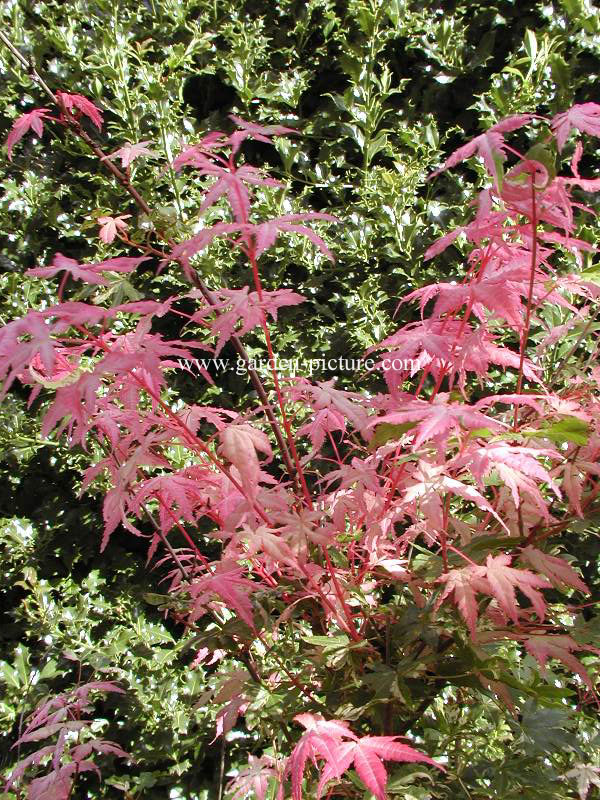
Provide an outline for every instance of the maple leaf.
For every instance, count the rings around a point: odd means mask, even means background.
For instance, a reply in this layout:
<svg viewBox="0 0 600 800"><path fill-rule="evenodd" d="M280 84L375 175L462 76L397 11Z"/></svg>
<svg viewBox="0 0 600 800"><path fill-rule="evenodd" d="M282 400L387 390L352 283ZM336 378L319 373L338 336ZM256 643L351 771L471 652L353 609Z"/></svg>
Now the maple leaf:
<svg viewBox="0 0 600 800"><path fill-rule="evenodd" d="M245 800L251 791L257 800L266 800L269 783L272 779L281 780L281 771L275 758L268 755L257 757L250 754L248 758L248 766L239 771L236 777L229 783L228 790L231 794L231 800ZM276 800L283 800L283 787L280 782Z"/></svg>
<svg viewBox="0 0 600 800"><path fill-rule="evenodd" d="M6 141L7 153L9 160L12 160L12 151L15 144L31 129L41 138L44 129L43 122L44 119L53 119L49 116L50 110L46 108L39 108L22 115L15 120Z"/></svg>
<svg viewBox="0 0 600 800"><path fill-rule="evenodd" d="M600 475L600 466L586 459L575 456L558 467L556 471L562 474L562 486L567 496L572 507L580 518L584 518L583 508L581 503L582 499L585 480L585 476L591 474Z"/></svg>
<svg viewBox="0 0 600 800"><path fill-rule="evenodd" d="M215 572L204 575L196 579L190 584L183 587L182 591L188 592L191 596L193 603L189 619L192 623L201 616L211 598L215 593L227 607L236 612L239 616L250 628L254 629L254 625L250 593L259 589L261 585L242 577L244 569L231 560L223 560L217 563Z"/></svg>
<svg viewBox="0 0 600 800"><path fill-rule="evenodd" d="M213 151L228 145L228 138L221 131L213 131L205 136L196 144L184 147L183 151L172 161L171 168L176 172L186 166L192 166L198 169L209 171L204 174L210 174L215 165L214 160L215 155Z"/></svg>
<svg viewBox="0 0 600 800"><path fill-rule="evenodd" d="M51 266L47 267L39 267L27 270L25 274L38 277L52 277L63 271L67 272L73 280L79 280L89 283L99 285L109 285L108 279L98 274L93 265L80 265L75 259L69 258L60 253L56 253Z"/></svg>
<svg viewBox="0 0 600 800"><path fill-rule="evenodd" d="M78 94L72 94L60 91L56 91L56 95L60 103L68 111L73 113L74 109L82 113L89 118L96 127L101 130L103 122L102 111L89 100L83 96Z"/></svg>
<svg viewBox="0 0 600 800"><path fill-rule="evenodd" d="M572 587L585 594L589 594L590 590L577 574L573 568L564 560L555 556L551 556L530 545L521 550L520 556L526 563L540 573L546 576L556 588L561 589L564 587Z"/></svg>
<svg viewBox="0 0 600 800"><path fill-rule="evenodd" d="M148 141L144 141L137 143L128 143L115 151L105 158L112 159L121 158L121 167L124 169L128 168L135 159L141 156L156 157L157 153L148 149L146 146L151 143Z"/></svg>
<svg viewBox="0 0 600 800"><path fill-rule="evenodd" d="M242 226L235 223L218 223L208 228L204 229L188 240L174 246L170 252L168 260L179 261L183 266L186 277L190 280L191 274L189 259L209 245L218 236L226 235L240 230ZM165 261L161 263L161 268L167 263Z"/></svg>
<svg viewBox="0 0 600 800"><path fill-rule="evenodd" d="M248 547L247 554L252 555L262 552L275 561L294 567L297 563L297 558L278 531L272 530L263 525L258 526L255 530L246 524L243 524L243 531L247 540Z"/></svg>
<svg viewBox="0 0 600 800"><path fill-rule="evenodd" d="M562 151L571 130L575 129L593 136L600 137L600 105L592 102L572 106L568 111L556 115L551 121L551 128L555 136L559 152Z"/></svg>
<svg viewBox="0 0 600 800"><path fill-rule="evenodd" d="M146 256L133 258L121 257L110 259L97 263L81 265L75 260L67 257L57 252L50 267L40 267L27 270L26 274L38 277L52 277L62 271L67 272L73 280L80 280L90 284L103 285L109 285L110 281L99 273L106 271L131 272L150 257Z"/></svg>
<svg viewBox="0 0 600 800"><path fill-rule="evenodd" d="M323 770L319 784L318 796L320 796L324 784L333 777L339 777L352 763L357 774L369 791L379 800L387 800L386 788L387 782L387 772L383 764L384 760L400 762L423 762L444 770L442 766L426 755L405 744L398 741L396 736L366 736L355 742L345 742L336 749L336 760L334 764L328 763Z"/></svg>
<svg viewBox="0 0 600 800"><path fill-rule="evenodd" d="M250 197L245 184L279 187L280 183L272 178L264 177L256 167L245 164L235 169L235 173L221 167L215 166L211 172L218 178L215 183L207 192L199 210L200 214L215 203L222 195L226 193L234 219L238 223L247 224L250 210Z"/></svg>
<svg viewBox="0 0 600 800"><path fill-rule="evenodd" d="M128 225L124 221L132 216L130 215L121 215L116 217L108 216L102 216L97 218L97 221L101 227L99 234L100 239L107 244L112 243L119 232L123 232L128 229Z"/></svg>
<svg viewBox="0 0 600 800"><path fill-rule="evenodd" d="M90 733L91 719L74 719L83 713L91 711L92 707L88 702L88 695L93 690L123 693L123 690L110 681L99 681L86 684L69 693L60 694L40 703L28 719L26 728L13 747L24 743L40 741L58 734L56 745L45 746L18 762L6 781L5 791L9 790L17 781L21 780L28 769L33 766L39 766L51 755L52 771L47 775L35 778L29 782L27 794L28 800L66 800L71 794L73 779L79 773L92 770L100 776L100 772L94 762L86 759L93 752L113 754L118 757L129 758L128 754L113 742L95 739L68 749L65 745L71 735L83 731Z"/></svg>
<svg viewBox="0 0 600 800"><path fill-rule="evenodd" d="M306 299L302 296L290 290L286 289L271 291L263 290L259 296L258 292L248 292L250 287L246 286L238 290L220 290L215 293L221 300L221 304L217 307L219 312L216 318L211 324L211 333L220 335L215 350L215 355L219 354L226 341L235 333L240 336L261 324L268 312L276 321L278 308L285 306L297 305ZM193 321L198 321L215 310L213 306L207 306L191 316ZM200 294L193 290L189 295L195 297ZM236 330L236 325L241 322L241 327Z"/></svg>
<svg viewBox="0 0 600 800"><path fill-rule="evenodd" d="M29 374L34 381L47 388L51 388L56 389L70 384L74 382L79 378L81 371L76 363L73 363L62 353L71 354L67 349L56 349L54 355L54 366L51 372L48 372L39 354L34 356L29 365ZM19 378L23 383L26 378L26 374L19 376Z"/></svg>
<svg viewBox="0 0 600 800"><path fill-rule="evenodd" d="M82 326L87 324L94 325L98 324L106 317L110 317L115 309L107 309L81 302L69 301L63 303L59 303L46 309L42 313L47 318L56 320L52 328L57 332L63 332L72 326Z"/></svg>
<svg viewBox="0 0 600 800"><path fill-rule="evenodd" d="M203 504L203 491L209 478L208 474L204 476L203 484L199 483L197 476L191 477L182 472L161 475L148 479L134 493L131 506L132 510L141 514L144 509L144 502L155 497L160 498L159 509L159 518L161 530L165 535L180 518L193 524L196 520L195 511L198 506Z"/></svg>
<svg viewBox="0 0 600 800"><path fill-rule="evenodd" d="M397 358L399 363L412 362L415 369L420 368L434 361L439 364L451 364L453 357L453 341L458 342L464 333L470 331L470 327L459 320L431 320L427 319L408 324L376 345L366 350L366 356L375 350L394 348L384 353L377 366L385 369L384 364L387 358L391 364ZM403 382L396 370L386 370L386 380L392 390Z"/></svg>
<svg viewBox="0 0 600 800"><path fill-rule="evenodd" d="M446 597L453 595L453 600L462 616L466 622L473 640L476 636L477 608L476 592L482 588L486 589L486 584L481 582L485 575L485 570L483 566L471 567L450 570L439 577L437 581L445 584L444 590L436 602L435 608L438 608Z"/></svg>
<svg viewBox="0 0 600 800"><path fill-rule="evenodd" d="M25 317L15 320L0 328L0 380L6 378L4 385L0 394L0 399L4 398L14 379L20 374L23 373L36 356L40 356L36 364L43 366L47 374L51 375L54 369L56 341L50 336L54 329L48 322L42 312L30 311Z"/></svg>
<svg viewBox="0 0 600 800"><path fill-rule="evenodd" d="M68 800L71 793L73 781L73 774L80 771L77 764L66 765L66 766L43 777L33 779L30 783L28 789L28 800Z"/></svg>
<svg viewBox="0 0 600 800"><path fill-rule="evenodd" d="M518 114L507 118L495 124L484 133L478 136L452 153L440 168L436 170L428 176L428 181L442 172L469 158L476 153L482 158L489 173L494 177L496 184L498 184L496 157L504 158L504 139L502 134L518 129L528 123L532 118L532 114Z"/></svg>
<svg viewBox="0 0 600 800"><path fill-rule="evenodd" d="M334 765L336 761L336 750L342 743L344 737L354 739L358 738L350 730L346 721L330 720L325 720L322 716L309 713L304 713L293 718L306 728L307 732L302 736L292 752L288 763L286 772L291 771L292 791L292 800L302 800L302 782L306 761L310 758L316 767L317 756L323 758L330 764ZM342 774L335 770L336 777Z"/></svg>
<svg viewBox="0 0 600 800"><path fill-rule="evenodd" d="M486 428L496 431L502 430L502 424L462 403L448 403L449 395L445 393L438 393L432 403L409 395L401 400L403 411L393 411L370 422L368 427L373 427L381 423L398 424L409 422L417 422L412 450L417 450L423 443L431 439L441 441L446 439L451 430Z"/></svg>
<svg viewBox="0 0 600 800"><path fill-rule="evenodd" d="M477 619L476 591L494 597L501 610L516 624L519 620L519 608L516 601L516 587L530 600L539 619L543 622L546 607L544 599L538 589L543 588L551 588L551 583L527 570L513 569L510 565L512 557L506 554L495 556L488 554L485 565L470 565L461 569L449 571L438 578L438 582L447 584L435 607L438 607L445 598L451 594L461 614L466 621L473 639L476 635L475 626Z"/></svg>
<svg viewBox="0 0 600 800"><path fill-rule="evenodd" d="M597 652L594 648L584 648L567 635L532 634L521 638L526 649L540 664L544 672L548 658L554 658L561 661L573 672L579 675L587 687L595 694L595 689L591 678L581 663L571 652L584 649L591 649Z"/></svg>
<svg viewBox="0 0 600 800"><path fill-rule="evenodd" d="M515 569L509 566L512 560L511 556L507 554L501 554L495 557L490 554L486 558L485 575L490 587L490 593L497 601L501 609L513 622L518 623L519 619L519 608L516 601L515 589L518 588L530 601L540 621L544 620L546 607L544 599L538 588L551 588L552 584L547 580L535 575L528 570Z"/></svg>
<svg viewBox="0 0 600 800"><path fill-rule="evenodd" d="M255 123L245 121L230 113L229 117L241 130L233 133L228 140L232 147L232 152L236 153L243 141L247 138L252 138L256 140L270 144L272 136L277 136L289 134L298 134L296 130L279 125L262 126Z"/></svg>
<svg viewBox="0 0 600 800"><path fill-rule="evenodd" d="M247 424L238 425L230 425L220 432L220 441L219 452L229 460L237 469L240 475L243 488L252 500L256 495L260 473L260 468L257 451L264 453L272 459L272 451L268 438L265 433Z"/></svg>
<svg viewBox="0 0 600 800"><path fill-rule="evenodd" d="M442 496L443 492L447 491L463 498L490 514L507 530L506 525L486 499L474 487L450 477L446 473L446 465L435 466L421 459L413 472L402 499L402 505L417 505L435 531L443 529Z"/></svg>
<svg viewBox="0 0 600 800"><path fill-rule="evenodd" d="M334 408L328 407L317 411L312 417L310 421L299 428L297 432L299 436L307 435L310 437L313 448L313 452L320 450L325 439L326 434L336 430L341 431L345 431L346 427L345 419L342 413Z"/></svg>
<svg viewBox="0 0 600 800"><path fill-rule="evenodd" d="M308 212L304 214L292 214L283 216L252 226L248 226L245 230L246 235L250 234L255 237L256 257L260 256L264 251L273 245L279 232L295 233L305 236L317 246L329 260L334 261L333 255L324 242L314 231L304 225L295 224L307 220L321 220L331 222L340 222L337 218L328 214L317 212Z"/></svg>
<svg viewBox="0 0 600 800"><path fill-rule="evenodd" d="M280 232L294 233L306 236L333 262L334 258L322 239L310 228L296 223L306 220L320 220L338 222L337 218L330 215L317 212L284 216L258 224L251 224L246 221L249 208L249 196L244 186L237 186L238 177L233 183L223 176L221 184L216 184L206 198L201 210L213 202L220 194L227 193L230 200L235 203L234 213L236 223L218 223L201 231L189 240L175 246L170 253L170 260L179 260L188 274L189 270L189 259L209 245L218 236L226 236L233 233L240 233L239 238L233 242L237 244L245 243L248 247L253 245L256 257L260 256L268 247L272 246ZM239 169L234 176L239 175Z"/></svg>
<svg viewBox="0 0 600 800"><path fill-rule="evenodd" d="M307 712L295 716L294 720L303 726L306 730L335 737L345 737L356 739L356 735L351 732L348 722L341 720L327 720L319 714L314 714Z"/></svg>
<svg viewBox="0 0 600 800"><path fill-rule="evenodd" d="M485 238L496 240L500 239L501 226L508 216L508 211L492 211L492 189L485 189L479 193L477 204L478 208L475 219L470 223L464 226L460 226L435 241L427 250L424 255L424 261L428 260L442 252L453 243L461 233L465 233L468 239L473 242L478 243Z"/></svg>
<svg viewBox="0 0 600 800"><path fill-rule="evenodd" d="M232 730L240 715L244 713L248 706L248 702L243 695L238 695L227 702L223 708L216 714L216 731L214 739L209 744L213 744L216 739L225 735Z"/></svg>
<svg viewBox="0 0 600 800"><path fill-rule="evenodd" d="M206 193L204 200L199 210L201 213L214 204L223 194L227 195L235 221L240 224L247 224L250 205L250 198L245 184L269 186L281 186L280 182L268 177L264 177L259 169L247 164L237 167L233 165L219 163L209 158L196 147L192 147L183 152L173 163L174 169L190 164L199 170L200 174L209 177L216 178L215 182Z"/></svg>
<svg viewBox="0 0 600 800"><path fill-rule="evenodd" d="M454 283L439 283L414 291L402 300L406 301L421 297L421 311L427 301L438 295L431 317L435 318L455 312L466 304L480 320L485 321L485 308L499 317L504 318L518 330L522 327L522 308L521 297L527 297L528 288L516 282L507 280L506 276L491 276L474 283L461 285Z"/></svg>
<svg viewBox="0 0 600 800"><path fill-rule="evenodd" d="M484 478L494 471L511 491L515 507L518 508L520 503L520 491L528 494L543 515L547 515L547 503L536 484L536 480L541 483L547 483L560 499L561 495L549 472L536 459L540 457L561 458L557 452L549 448L536 450L520 446L511 446L504 442L482 445L471 444L463 452L462 456L454 462L457 466L466 464L480 486L484 486Z"/></svg>
<svg viewBox="0 0 600 800"><path fill-rule="evenodd" d="M592 784L600 789L600 768L589 764L577 763L575 766L559 778L563 780L575 779L577 783L577 789L579 794L580 800L586 800L589 789Z"/></svg>
<svg viewBox="0 0 600 800"><path fill-rule="evenodd" d="M465 230L465 226L461 226L449 232L435 241L425 252L422 260L427 261L445 251Z"/></svg>
<svg viewBox="0 0 600 800"><path fill-rule="evenodd" d="M368 411L362 406L363 398L359 393L335 389L335 378L325 382L317 382L314 386L306 382L311 406L316 411L327 409L334 410L338 412L353 425L353 427L364 435L368 435Z"/></svg>

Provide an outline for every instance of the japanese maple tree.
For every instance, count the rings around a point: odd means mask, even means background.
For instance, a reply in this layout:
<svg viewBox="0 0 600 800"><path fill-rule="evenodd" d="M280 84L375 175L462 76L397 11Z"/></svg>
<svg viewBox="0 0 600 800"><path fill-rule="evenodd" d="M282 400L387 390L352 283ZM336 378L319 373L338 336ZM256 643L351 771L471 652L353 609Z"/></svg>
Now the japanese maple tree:
<svg viewBox="0 0 600 800"><path fill-rule="evenodd" d="M563 697L580 706L598 703L595 676L598 652L578 615L590 592L563 540L566 529L598 511L600 371L590 358L574 375L549 360L556 338L548 312L557 310L582 331L573 352L596 347L591 328L600 289L583 268L596 246L577 237L576 215L591 212L577 193L600 191L600 180L578 174L582 147L574 134L600 136L600 105L585 103L551 119L523 113L501 120L451 155L433 177L473 157L481 158L490 180L474 200L475 218L428 248L427 259L466 239L470 251L452 279L408 293L400 302L420 301L420 317L369 348L388 391L358 393L277 371L275 327L279 310L304 302L294 287L262 288L262 258L280 237L304 236L324 259L334 259L336 246L326 244L319 226L339 223L328 213L292 213L265 220L255 213L257 192L279 191L278 182L242 159L243 142L300 133L280 125L264 126L232 116L233 132L214 131L186 146L167 168L201 182L206 191L197 211L197 230L178 242L156 224L148 237L137 229L127 207L97 218L100 238L116 255L86 264L61 254L28 274L56 285L57 302L10 322L0 330L0 372L4 396L16 380L53 395L41 427L45 436L61 436L90 456L83 487L101 479L106 488L99 548L108 549L117 526L147 539L150 589L161 575L165 610L197 640L190 667L214 666L213 684L198 702L217 704L216 737L226 737L244 718L262 731L261 744L228 786L229 797L282 797L389 797L388 770L398 762L418 771L414 780L461 780L443 745L424 753L412 730L439 694L461 684L518 713L553 666L566 676ZM23 759L8 777L8 789L21 782L28 768L52 761L49 775L31 779L28 797L69 797L74 775L95 768L92 753L127 756L116 744L93 739L68 748L68 732L84 730L87 721L67 716L76 700L52 699L17 738L20 745L58 734L59 742ZM136 158L153 158L152 142L124 143L106 156L81 122L102 128L102 112L86 97L59 91L46 104L17 119L7 141L8 157L29 129L43 137L45 126L81 138L146 216L153 211L135 188L128 169ZM253 409L188 404L174 397L174 377L201 355L218 356L230 344L246 367L258 400ZM96 293L150 260L188 281L185 293L104 306ZM219 239L229 242L249 267L252 285L209 286L198 273L196 257ZM241 338L252 331L261 333L271 367L267 378L255 371ZM514 650L539 667L534 678L511 673L503 654ZM539 141L524 155L506 141L529 126ZM491 364L506 370L500 387L489 381ZM564 175L557 168L572 143L574 156ZM164 334L166 319L180 331L175 339ZM206 370L197 380L213 381Z"/></svg>

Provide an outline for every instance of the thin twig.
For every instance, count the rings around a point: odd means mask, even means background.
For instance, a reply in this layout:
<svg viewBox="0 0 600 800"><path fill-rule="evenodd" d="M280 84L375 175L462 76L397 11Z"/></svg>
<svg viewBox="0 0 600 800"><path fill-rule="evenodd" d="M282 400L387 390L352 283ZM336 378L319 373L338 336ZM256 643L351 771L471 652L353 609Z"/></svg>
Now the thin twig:
<svg viewBox="0 0 600 800"><path fill-rule="evenodd" d="M537 218L535 178L535 170L531 171L531 199L532 203L531 218L532 238L531 265L526 312L525 322L520 345L520 353L518 377L516 389L516 395L521 394L523 382L525 353L530 330L536 267L537 265ZM513 428L516 432L518 425L519 405L515 405Z"/></svg>

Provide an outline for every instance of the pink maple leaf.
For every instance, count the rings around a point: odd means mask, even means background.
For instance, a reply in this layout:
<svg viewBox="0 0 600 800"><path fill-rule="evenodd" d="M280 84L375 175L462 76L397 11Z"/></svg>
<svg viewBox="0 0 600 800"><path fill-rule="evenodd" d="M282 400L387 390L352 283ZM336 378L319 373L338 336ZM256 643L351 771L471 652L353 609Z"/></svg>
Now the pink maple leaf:
<svg viewBox="0 0 600 800"><path fill-rule="evenodd" d="M571 130L575 129L596 137L600 137L600 105L596 103L590 102L573 106L567 111L556 115L551 121L551 127L556 139L559 151L562 151Z"/></svg>
<svg viewBox="0 0 600 800"><path fill-rule="evenodd" d="M560 493L550 474L538 461L538 457L561 458L557 452L549 448L536 450L525 447L508 445L505 441L492 444L478 445L472 443L463 451L463 455L454 462L458 465L466 464L480 486L484 486L484 478L494 471L511 491L516 509L520 504L520 494L526 494L530 497L543 516L547 516L547 503L538 487L537 483L546 483L560 499Z"/></svg>
<svg viewBox="0 0 600 800"><path fill-rule="evenodd" d="M224 560L219 562L214 573L204 575L194 581L183 589L191 595L192 601L192 610L190 616L190 621L194 621L200 617L204 611L212 596L216 594L226 606L236 613L249 627L254 628L252 604L250 598L250 594L260 588L260 585L243 577L244 569L231 561Z"/></svg>
<svg viewBox="0 0 600 800"><path fill-rule="evenodd" d="M220 441L219 452L236 467L240 475L243 488L251 499L256 496L260 474L260 467L257 454L257 450L272 458L272 451L268 438L265 433L247 424L233 425L233 423L220 432Z"/></svg>
<svg viewBox="0 0 600 800"><path fill-rule="evenodd" d="M526 649L540 664L544 673L548 658L554 658L561 661L575 673L579 675L588 688L595 693L595 687L588 673L582 664L571 652L576 650L589 649L598 652L595 648L580 645L567 635L556 635L536 634L523 637L523 643Z"/></svg>
<svg viewBox="0 0 600 800"><path fill-rule="evenodd" d="M69 354L69 350L63 348L62 350L57 348L54 355L54 365L51 371L47 370L39 354L36 354L32 359L29 365L29 374L34 381L48 388L58 388L74 382L79 376L78 363L72 363L63 353ZM25 376L18 376L21 381L25 380Z"/></svg>
<svg viewBox="0 0 600 800"><path fill-rule="evenodd" d="M232 171L214 164L210 171L204 173L214 175L217 179L213 186L207 192L199 211L201 213L214 204L222 195L226 194L231 207L232 214L236 222L246 224L248 220L250 205L250 197L245 184L269 186L280 186L279 182L271 178L263 177L257 168L249 165L244 165Z"/></svg>
<svg viewBox="0 0 600 800"><path fill-rule="evenodd" d="M513 622L518 623L519 619L519 608L517 604L515 591L517 587L530 601L539 619L543 622L546 607L544 599L538 588L551 588L551 583L527 570L510 568L512 557L506 553L495 556L489 554L486 559L485 576L490 588L489 592L497 601L501 609Z"/></svg>
<svg viewBox="0 0 600 800"><path fill-rule="evenodd" d="M306 382L307 392L310 404L314 411L319 411L325 409L337 411L354 426L354 428L366 437L369 437L368 424L368 410L363 406L364 398L358 393L335 389L335 379L325 382L318 382L314 385Z"/></svg>
<svg viewBox="0 0 600 800"><path fill-rule="evenodd" d="M528 123L532 118L532 114L517 114L500 121L486 131L452 153L442 166L429 175L428 180L432 178L472 156L476 153L482 158L489 173L494 177L496 184L498 183L497 165L495 159L497 157L504 158L504 138L501 134L518 129Z"/></svg>
<svg viewBox="0 0 600 800"><path fill-rule="evenodd" d="M229 117L241 130L235 132L229 138L229 143L232 145L233 153L237 152L242 142L247 138L252 138L261 142L270 143L270 139L275 135L298 134L296 130L279 125L262 126L255 123L245 121L230 113Z"/></svg>
<svg viewBox="0 0 600 800"><path fill-rule="evenodd" d="M402 505L416 506L417 501L420 509L430 526L434 530L440 530L444 527L442 497L445 491L463 498L490 514L507 530L506 525L483 495L473 487L446 474L447 466L443 465L435 466L421 459L411 476L411 480L405 491L402 501Z"/></svg>
<svg viewBox="0 0 600 800"><path fill-rule="evenodd" d="M303 425L297 432L299 436L308 435L311 440L313 451L318 451L323 444L326 434L335 431L345 431L346 428L345 419L341 412L333 408L324 408L319 410L311 417L311 421Z"/></svg>
<svg viewBox="0 0 600 800"><path fill-rule="evenodd" d="M0 329L0 380L6 378L5 384L0 392L0 400L4 397L15 378L26 369L36 356L39 356L38 364L44 367L47 374L51 374L54 370L56 341L51 337L52 327L41 312L29 311L25 317L12 321Z"/></svg>
<svg viewBox="0 0 600 800"><path fill-rule="evenodd" d="M97 221L101 227L99 234L100 239L107 244L109 244L113 242L119 232L123 232L128 229L128 224L123 221L131 217L130 215L121 215L116 217L108 216L102 216L97 218Z"/></svg>
<svg viewBox="0 0 600 800"><path fill-rule="evenodd" d="M213 170L214 164L208 156L214 156L213 151L226 145L228 140L222 132L218 131L214 131L203 137L197 144L185 146L181 153L175 158L171 165L172 169L176 172L186 166L192 166L201 169Z"/></svg>
<svg viewBox="0 0 600 800"><path fill-rule="evenodd" d="M43 134L43 119L53 119L49 116L50 110L45 108L39 108L22 115L15 120L6 141L8 158L12 161L12 150L15 144L31 129L41 138Z"/></svg>
<svg viewBox="0 0 600 800"><path fill-rule="evenodd" d="M122 168L125 169L130 166L133 161L141 156L153 157L157 156L156 152L150 150L145 146L151 143L149 141L144 141L137 143L128 143L106 157L112 159L120 158Z"/></svg>
<svg viewBox="0 0 600 800"><path fill-rule="evenodd" d="M41 277L52 277L63 270L69 273L73 280L78 280L97 285L107 285L111 282L99 273L106 271L130 272L149 257L145 256L133 258L125 257L120 257L93 264L80 265L75 259L66 257L60 253L57 253L50 267L41 267L28 270L26 274Z"/></svg>
<svg viewBox="0 0 600 800"><path fill-rule="evenodd" d="M280 232L295 233L305 236L322 251L327 258L334 262L334 257L321 238L312 230L304 225L296 224L308 220L322 220L330 222L339 222L337 218L328 214L316 212L310 212L303 214L294 214L282 216L254 226L248 226L247 233L254 236L256 248L256 257L260 256L264 251L273 245Z"/></svg>
<svg viewBox="0 0 600 800"><path fill-rule="evenodd" d="M188 240L174 246L169 255L168 260L178 261L182 264L186 278L191 279L190 258L211 244L214 239L219 236L226 236L231 233L240 231L242 226L235 223L218 223L208 228L204 229ZM161 263L161 270L167 262L165 261Z"/></svg>
<svg viewBox="0 0 600 800"><path fill-rule="evenodd" d="M89 100L85 96L58 91L57 90L56 94L60 104L68 111L72 113L76 110L87 116L100 131L103 123L102 111Z"/></svg>
<svg viewBox="0 0 600 800"><path fill-rule="evenodd" d="M589 594L590 590L570 565L563 559L547 554L532 546L530 544L521 551L520 558L539 573L545 575L552 583L556 588L561 589L564 587L572 587L585 594Z"/></svg>
<svg viewBox="0 0 600 800"><path fill-rule="evenodd" d="M413 449L417 450L423 443L431 439L438 441L444 441L452 430L487 428L496 431L500 431L503 425L466 404L448 402L449 398L447 393L438 393L432 403L417 398L403 399L402 406L404 410L391 412L370 422L368 427L373 427L382 423L400 424L414 421L416 425Z"/></svg>
<svg viewBox="0 0 600 800"><path fill-rule="evenodd" d="M387 772L383 763L384 760L400 762L420 762L429 764L443 770L444 768L428 756L399 741L394 736L366 736L355 742L345 742L336 749L336 763L326 765L320 778L318 795L320 795L324 784L333 777L338 777L353 764L357 774L369 791L379 800L387 800L386 788L387 782Z"/></svg>
<svg viewBox="0 0 600 800"><path fill-rule="evenodd" d="M356 735L351 732L348 722L341 720L327 720L319 714L314 714L307 712L295 716L293 720L300 724L308 731L312 731L318 734L322 734L334 737L347 737L353 739L357 739Z"/></svg>
<svg viewBox="0 0 600 800"><path fill-rule="evenodd" d="M454 602L463 618L466 622L472 637L476 637L477 606L476 591L481 588L485 572L482 566L450 570L439 577L438 581L445 584L445 588L435 604L437 609L446 597L452 595Z"/></svg>
<svg viewBox="0 0 600 800"><path fill-rule="evenodd" d="M251 792L257 800L265 800L270 780L281 780L281 771L276 760L268 755L257 757L248 755L248 766L239 771L236 777L229 783L228 790L231 794L231 800L245 800ZM280 782L276 800L283 800L283 787Z"/></svg>
<svg viewBox="0 0 600 800"><path fill-rule="evenodd" d="M250 292L249 287L245 286L241 289L233 290L223 289L215 293L221 300L216 318L211 324L211 332L219 337L214 354L218 355L226 342L233 334L242 335L261 323L268 313L276 320L279 307L296 305L303 302L306 298L288 289L270 291L262 290L260 298L257 292ZM197 321L214 312L213 307L207 306L194 314L192 320ZM240 322L240 328L235 329ZM193 296L198 293L194 291Z"/></svg>
<svg viewBox="0 0 600 800"><path fill-rule="evenodd" d="M495 598L502 612L514 622L518 624L520 610L516 600L516 591L517 587L530 601L539 619L543 621L545 614L545 601L538 588L551 588L551 583L527 570L515 569L509 566L512 560L510 555L502 554L495 556L488 554L485 565L471 565L461 569L451 570L438 578L439 582L447 584L436 604L437 608L448 595L452 594L454 601L467 624L474 639L476 634L475 627L477 616L476 592Z"/></svg>

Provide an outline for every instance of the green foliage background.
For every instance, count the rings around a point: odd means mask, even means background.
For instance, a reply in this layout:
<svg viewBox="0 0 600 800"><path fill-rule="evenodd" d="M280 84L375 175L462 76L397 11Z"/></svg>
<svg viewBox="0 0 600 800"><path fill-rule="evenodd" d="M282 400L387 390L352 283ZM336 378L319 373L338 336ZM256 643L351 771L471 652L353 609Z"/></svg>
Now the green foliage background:
<svg viewBox="0 0 600 800"><path fill-rule="evenodd" d="M276 345L280 357L356 358L416 312L404 306L393 320L398 298L415 287L458 274L461 262L460 245L424 265L423 252L436 238L463 219L469 168L465 167L428 184L425 179L447 153L501 117L517 112L557 113L573 103L597 100L600 74L600 18L587 0L497 2L381 0L197 0L70 0L7 0L0 11L0 22L24 56L31 57L51 87L90 96L105 112L106 126L99 139L110 153L127 141L148 140L160 159L136 161L131 176L156 213L152 221L141 219L123 191L107 179L81 143L48 133L41 144L29 137L17 146L13 163L4 160L0 206L0 322L51 301L42 282L22 277L27 268L48 263L56 251L81 259L99 254L95 218L103 213L130 213L138 235L154 223L178 239L192 235L201 189L161 167L179 151L181 140L212 129L229 129L228 112L258 122L287 124L300 135L277 141L277 150L255 143L245 145L244 157L281 180L284 188L260 196L255 212L262 216L311 210L332 212L341 221L326 234L337 261L329 263L304 242L282 238L260 263L268 288L291 287L310 299L283 314ZM26 392L16 387L0 408L0 535L2 628L0 634L0 760L9 766L19 721L47 691L58 691L94 674L119 680L128 693L99 707L101 733L133 753L135 766L116 764L102 790L92 781L80 784L78 797L218 798L222 757L226 771L242 764L261 744L250 720L224 748L213 742L215 707L196 702L211 680L211 669L189 670L195 641L148 600L147 592L161 592L160 573L145 570L145 542L117 535L100 558L101 494L78 495L80 475L89 456L39 439L39 418L45 399L26 409ZM486 698L474 702L469 685L452 676L436 690L411 729L420 741L450 753L459 781L420 782L408 768L395 772L396 792L405 798L575 798L574 787L556 779L574 763L592 761L597 753L597 711L590 707L575 714L565 682L538 687L518 720ZM15 117L46 101L6 50L0 51L1 139L5 138ZM227 373L213 390L191 377L179 386L183 399L237 407L253 398L245 377ZM203 254L199 268L211 286L241 287L250 278L224 244ZM153 295L161 298L182 287L178 275L167 272L156 278L152 263L146 271L119 285L107 302ZM573 531L595 602L600 591L594 530ZM398 691L394 675L374 675L371 689L377 697ZM407 620L396 645L407 648L419 620ZM343 374L340 384L365 386L364 376ZM263 355L260 339L246 338L251 355ZM525 664L522 684L531 687L533 664ZM590 149L581 171L593 170L595 157ZM594 638L594 618L583 635Z"/></svg>

